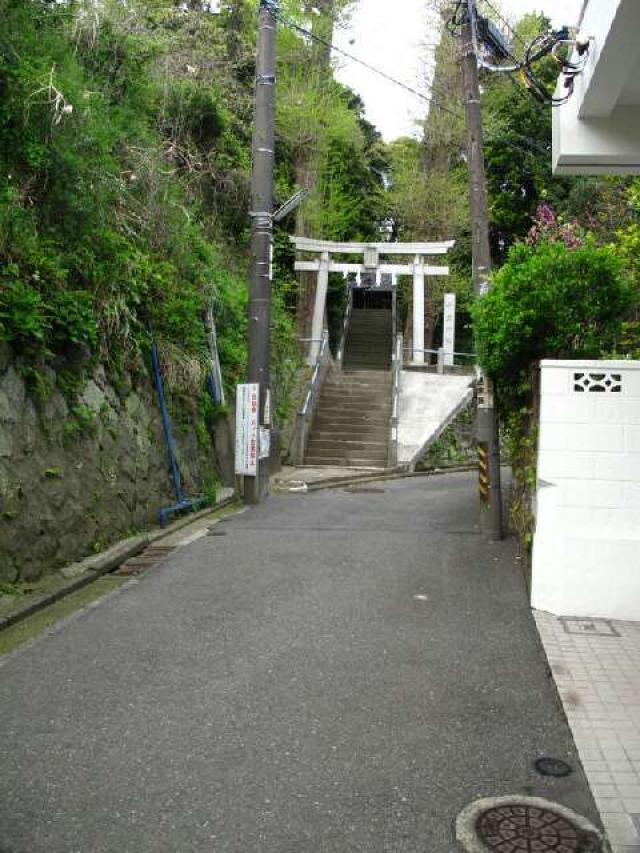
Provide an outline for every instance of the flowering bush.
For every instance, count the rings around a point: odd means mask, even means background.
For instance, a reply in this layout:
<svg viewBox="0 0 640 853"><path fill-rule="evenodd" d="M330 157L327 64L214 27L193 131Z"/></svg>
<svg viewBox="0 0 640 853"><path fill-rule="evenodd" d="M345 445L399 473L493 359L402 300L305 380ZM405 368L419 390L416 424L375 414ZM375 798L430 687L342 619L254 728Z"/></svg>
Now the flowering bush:
<svg viewBox="0 0 640 853"><path fill-rule="evenodd" d="M543 203L538 206L534 222L527 235L525 242L529 245L536 245L544 241L552 243L561 242L569 249L576 248L584 244L585 237L575 217L567 223L559 221L550 205Z"/></svg>

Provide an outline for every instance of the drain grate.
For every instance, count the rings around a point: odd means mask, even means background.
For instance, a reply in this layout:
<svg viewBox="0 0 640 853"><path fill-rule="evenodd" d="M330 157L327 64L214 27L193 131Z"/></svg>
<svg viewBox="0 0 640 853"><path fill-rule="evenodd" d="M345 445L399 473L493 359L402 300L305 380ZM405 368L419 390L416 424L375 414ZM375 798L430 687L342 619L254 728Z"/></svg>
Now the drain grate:
<svg viewBox="0 0 640 853"><path fill-rule="evenodd" d="M537 772L543 776L562 777L568 776L572 773L572 769L570 765L564 761L560 759L549 757L541 757L534 762L534 766Z"/></svg>
<svg viewBox="0 0 640 853"><path fill-rule="evenodd" d="M213 528L209 528L208 531L207 535L209 536L222 537L227 535L227 531L221 530L217 530L214 526Z"/></svg>
<svg viewBox="0 0 640 853"><path fill-rule="evenodd" d="M131 558L122 563L119 567L113 574L117 576L131 576L139 574L157 563L169 554L175 550L175 546L150 546L139 555Z"/></svg>
<svg viewBox="0 0 640 853"><path fill-rule="evenodd" d="M540 798L530 797L502 797L474 802L459 815L456 825L458 839L469 853L603 853L602 839L597 830L586 820L565 807Z"/></svg>
<svg viewBox="0 0 640 853"><path fill-rule="evenodd" d="M385 489L378 487L366 487L350 487L344 490L346 493L353 494L383 494L387 491Z"/></svg>

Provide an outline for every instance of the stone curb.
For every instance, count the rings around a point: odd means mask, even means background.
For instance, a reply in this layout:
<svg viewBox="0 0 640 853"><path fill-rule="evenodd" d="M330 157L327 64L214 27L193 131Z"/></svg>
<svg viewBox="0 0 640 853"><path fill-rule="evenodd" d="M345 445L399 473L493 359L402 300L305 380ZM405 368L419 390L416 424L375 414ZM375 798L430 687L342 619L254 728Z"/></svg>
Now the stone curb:
<svg viewBox="0 0 640 853"><path fill-rule="evenodd" d="M113 571L126 560L137 555L150 545L174 533L178 530L232 503L237 499L237 495L232 495L213 505L179 519L162 529L157 529L119 542L99 554L88 557L76 564L78 572L88 571L88 574L70 580L55 591L38 596L23 607L0 619L0 631L4 630L90 584L97 580L102 576Z"/></svg>
<svg viewBox="0 0 640 853"><path fill-rule="evenodd" d="M310 492L323 489L336 488L355 484L430 476L453 473L473 471L478 468L475 464L435 468L422 471L393 470L385 473L366 475L355 475L349 478L338 479L334 478L329 480L313 483L308 483L306 491ZM281 486L282 491L289 491Z"/></svg>

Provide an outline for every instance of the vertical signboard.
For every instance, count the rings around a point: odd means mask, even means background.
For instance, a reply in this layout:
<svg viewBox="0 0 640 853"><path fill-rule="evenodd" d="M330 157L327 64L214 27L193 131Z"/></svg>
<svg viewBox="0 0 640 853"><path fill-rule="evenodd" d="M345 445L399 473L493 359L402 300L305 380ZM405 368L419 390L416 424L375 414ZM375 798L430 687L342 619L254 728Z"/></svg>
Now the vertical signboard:
<svg viewBox="0 0 640 853"><path fill-rule="evenodd" d="M444 297L443 343L444 355L444 366L453 366L454 362L455 338L455 325L456 293L446 293Z"/></svg>
<svg viewBox="0 0 640 853"><path fill-rule="evenodd" d="M259 427L259 459L268 459L270 454L270 432L269 428Z"/></svg>
<svg viewBox="0 0 640 853"><path fill-rule="evenodd" d="M237 384L236 408L235 473L239 475L257 476L258 453L258 423L259 389L259 383Z"/></svg>

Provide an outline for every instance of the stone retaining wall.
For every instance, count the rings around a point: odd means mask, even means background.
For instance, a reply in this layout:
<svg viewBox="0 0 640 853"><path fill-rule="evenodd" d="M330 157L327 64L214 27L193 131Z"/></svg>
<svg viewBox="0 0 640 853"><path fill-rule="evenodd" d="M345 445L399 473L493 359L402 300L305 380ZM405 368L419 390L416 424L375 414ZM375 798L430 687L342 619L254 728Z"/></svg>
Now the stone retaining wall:
<svg viewBox="0 0 640 853"><path fill-rule="evenodd" d="M143 372L133 381L129 378L118 390L109 382L102 367L95 368L71 404L56 386L56 374L48 368L40 372L44 387L54 390L36 395L29 393L26 368L4 347L0 352L0 581L32 580L44 573L100 550L118 538L156 524L158 508L174 502L158 405L150 378ZM172 411L175 440L185 495L194 496L209 490L222 473L232 479L230 437L227 419L221 418L212 437L201 429L198 441L194 411L188 412L183 407Z"/></svg>

